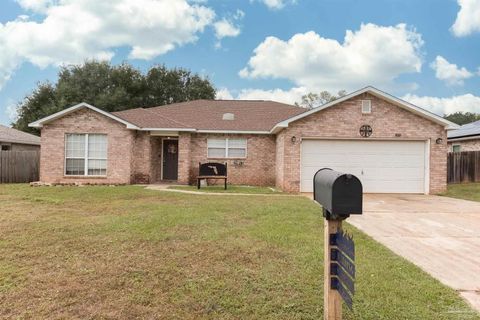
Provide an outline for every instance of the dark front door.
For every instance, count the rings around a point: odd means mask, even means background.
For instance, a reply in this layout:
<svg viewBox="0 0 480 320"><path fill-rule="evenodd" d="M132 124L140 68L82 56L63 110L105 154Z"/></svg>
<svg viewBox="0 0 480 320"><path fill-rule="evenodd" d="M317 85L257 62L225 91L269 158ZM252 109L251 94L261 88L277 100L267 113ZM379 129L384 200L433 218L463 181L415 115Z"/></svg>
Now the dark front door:
<svg viewBox="0 0 480 320"><path fill-rule="evenodd" d="M163 140L163 180L177 180L178 176L178 140Z"/></svg>

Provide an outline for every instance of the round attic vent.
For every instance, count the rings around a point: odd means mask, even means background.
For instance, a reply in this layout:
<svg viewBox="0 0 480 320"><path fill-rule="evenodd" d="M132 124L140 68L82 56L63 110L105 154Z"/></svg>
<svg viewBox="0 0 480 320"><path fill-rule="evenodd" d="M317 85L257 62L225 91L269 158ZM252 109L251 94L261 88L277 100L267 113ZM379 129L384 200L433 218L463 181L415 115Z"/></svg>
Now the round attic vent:
<svg viewBox="0 0 480 320"><path fill-rule="evenodd" d="M232 113L224 113L222 119L225 120L234 120L234 114Z"/></svg>

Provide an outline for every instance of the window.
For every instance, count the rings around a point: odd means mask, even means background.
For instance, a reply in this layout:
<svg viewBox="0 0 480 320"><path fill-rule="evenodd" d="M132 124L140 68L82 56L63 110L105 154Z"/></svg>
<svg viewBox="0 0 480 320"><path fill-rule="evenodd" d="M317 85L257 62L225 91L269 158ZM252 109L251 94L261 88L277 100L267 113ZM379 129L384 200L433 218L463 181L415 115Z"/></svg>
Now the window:
<svg viewBox="0 0 480 320"><path fill-rule="evenodd" d="M247 150L247 139L237 139L225 138L223 139L208 139L207 142L208 154L208 158L246 158Z"/></svg>
<svg viewBox="0 0 480 320"><path fill-rule="evenodd" d="M66 134L66 156L65 175L105 176L106 175L107 161L107 136L103 134Z"/></svg>
<svg viewBox="0 0 480 320"><path fill-rule="evenodd" d="M362 107L362 114L370 114L371 112L371 100L363 100L361 101Z"/></svg>
<svg viewBox="0 0 480 320"><path fill-rule="evenodd" d="M452 147L452 151L455 152L461 152L461 145L453 145Z"/></svg>
<svg viewBox="0 0 480 320"><path fill-rule="evenodd" d="M10 151L11 149L11 145L1 145L1 149L0 150L3 151Z"/></svg>

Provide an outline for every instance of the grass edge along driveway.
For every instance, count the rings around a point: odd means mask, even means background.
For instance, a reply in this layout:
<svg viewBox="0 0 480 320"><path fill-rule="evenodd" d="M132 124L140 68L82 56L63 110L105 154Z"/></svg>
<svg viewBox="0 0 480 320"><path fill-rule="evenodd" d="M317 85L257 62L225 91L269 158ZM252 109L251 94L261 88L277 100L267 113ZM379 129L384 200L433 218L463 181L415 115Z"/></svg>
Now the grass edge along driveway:
<svg viewBox="0 0 480 320"><path fill-rule="evenodd" d="M323 311L323 218L317 205L304 197L211 197L146 190L140 187L48 187L32 188L25 185L0 185L0 318L143 318L178 319L320 319ZM353 312L346 311L344 319L480 319L454 291L444 286L419 269L347 224L345 228L354 234L357 247L357 289Z"/></svg>

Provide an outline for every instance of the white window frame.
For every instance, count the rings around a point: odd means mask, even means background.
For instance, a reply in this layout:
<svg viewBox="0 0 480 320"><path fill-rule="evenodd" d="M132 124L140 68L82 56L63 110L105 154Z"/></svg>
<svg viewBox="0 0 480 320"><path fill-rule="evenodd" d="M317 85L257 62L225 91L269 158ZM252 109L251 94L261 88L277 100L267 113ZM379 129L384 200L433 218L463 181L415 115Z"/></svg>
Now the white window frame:
<svg viewBox="0 0 480 320"><path fill-rule="evenodd" d="M459 144L452 144L452 152L461 152L461 145ZM455 151L455 149L454 151L455 147L459 147L459 151Z"/></svg>
<svg viewBox="0 0 480 320"><path fill-rule="evenodd" d="M248 140L247 138L208 138L207 141L207 158L210 159L246 159L247 157L248 152L247 148L248 144ZM225 140L225 157L210 157L209 154L208 149L210 148L209 145L209 140ZM243 157L230 157L229 154L229 149L244 149L245 151L245 156ZM229 139L234 140L244 140L245 142L245 147L243 148L236 148L234 147L230 148L229 145Z"/></svg>
<svg viewBox="0 0 480 320"><path fill-rule="evenodd" d="M108 135L103 133L65 133L64 160L64 176L69 177L106 177L108 173ZM88 149L89 141L89 135L104 135L106 138L106 148L107 154L106 158L89 158L88 155L89 147ZM79 157L67 157L67 135L85 135L85 146L84 157L79 158ZM107 164L106 166L105 175L88 175L88 164L90 160L105 160ZM67 174L67 159L84 159L84 175L74 174Z"/></svg>
<svg viewBox="0 0 480 320"><path fill-rule="evenodd" d="M361 110L362 114L371 114L372 112L372 105L371 100L361 100ZM367 107L368 109L367 111L364 107Z"/></svg>

